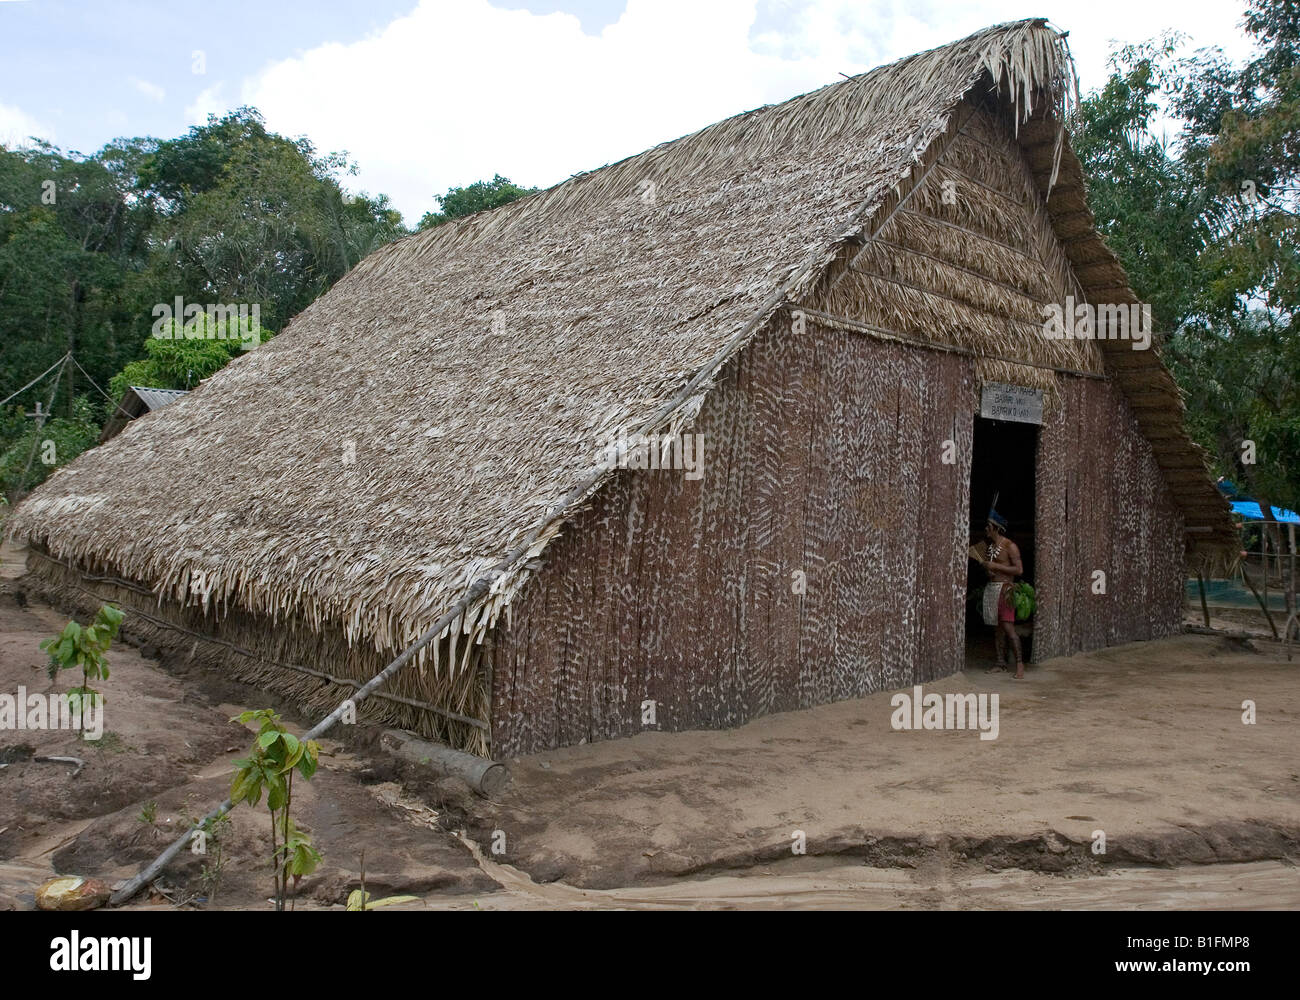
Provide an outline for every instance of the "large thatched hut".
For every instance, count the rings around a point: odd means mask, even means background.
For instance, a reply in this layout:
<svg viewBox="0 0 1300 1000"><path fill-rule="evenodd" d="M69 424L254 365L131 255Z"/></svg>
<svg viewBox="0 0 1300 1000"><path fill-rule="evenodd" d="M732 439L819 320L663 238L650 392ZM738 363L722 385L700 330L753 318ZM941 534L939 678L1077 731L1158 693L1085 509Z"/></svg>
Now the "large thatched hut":
<svg viewBox="0 0 1300 1000"><path fill-rule="evenodd" d="M1044 305L1135 303L1118 262L1096 233L1062 120L1074 86L1064 38L1039 20L1003 25L785 102L741 115L507 206L403 239L371 255L273 340L53 476L16 512L12 530L31 543L31 580L67 604L122 603L137 634L317 708L334 704L461 601L465 612L365 709L377 716L495 757L660 728L731 727L759 715L926 681L963 668L968 531L995 488L1024 539L1039 597L1032 649L1040 659L1178 630L1186 562L1221 559L1235 545L1226 507L1183 427L1181 396L1157 354L1126 341L1054 338L1044 332ZM702 436L701 474L634 468L636 433ZM991 405L1026 404L1018 421L984 419Z"/></svg>

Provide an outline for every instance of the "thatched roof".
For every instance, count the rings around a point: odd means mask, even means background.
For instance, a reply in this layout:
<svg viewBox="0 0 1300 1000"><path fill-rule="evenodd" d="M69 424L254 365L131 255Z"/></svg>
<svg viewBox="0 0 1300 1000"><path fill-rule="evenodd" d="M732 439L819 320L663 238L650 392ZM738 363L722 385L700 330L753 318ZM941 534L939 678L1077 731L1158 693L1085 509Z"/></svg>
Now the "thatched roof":
<svg viewBox="0 0 1300 1000"><path fill-rule="evenodd" d="M58 472L19 508L11 530L47 546L55 557L112 568L172 598L237 603L250 610L340 623L352 640L400 650L509 553L519 556L470 611L462 631L479 634L531 571L530 560L603 480L601 447L616 432L679 426L694 415L715 374L781 307L813 289L827 265L869 231L870 221L977 82L995 80L1020 121L1046 110L1058 119L1074 78L1063 39L1040 19L1003 25L788 101L733 118L507 206L408 237L371 255L270 342L234 361L192 393ZM1095 238L1076 243L1082 262L1111 261ZM1060 146L1055 128L1041 152L1049 182ZM1063 238L1081 220L1067 199ZM1142 369L1166 391L1166 373Z"/></svg>

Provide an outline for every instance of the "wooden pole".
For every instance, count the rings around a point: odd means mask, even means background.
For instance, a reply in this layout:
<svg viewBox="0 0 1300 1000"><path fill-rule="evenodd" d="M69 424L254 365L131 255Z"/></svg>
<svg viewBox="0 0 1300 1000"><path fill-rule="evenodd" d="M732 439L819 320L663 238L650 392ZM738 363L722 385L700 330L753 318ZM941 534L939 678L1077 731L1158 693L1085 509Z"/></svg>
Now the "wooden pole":
<svg viewBox="0 0 1300 1000"><path fill-rule="evenodd" d="M1289 578L1286 585L1286 602L1288 614L1286 627L1287 659L1291 661L1291 638L1293 630L1297 625L1296 590L1295 570L1296 558L1296 539L1294 523L1289 523L1288 527L1289 555Z"/></svg>
<svg viewBox="0 0 1300 1000"><path fill-rule="evenodd" d="M1243 579L1259 604L1267 620L1273 635L1274 640L1279 638L1278 631L1266 603L1261 597L1250 578L1247 571L1247 561L1243 560L1241 564L1241 570Z"/></svg>
<svg viewBox="0 0 1300 1000"><path fill-rule="evenodd" d="M1297 610L1296 605L1296 576L1295 578L1297 549L1295 523L1288 524L1290 557L1288 595L1288 603L1290 611L1294 614Z"/></svg>
<svg viewBox="0 0 1300 1000"><path fill-rule="evenodd" d="M529 542L525 542L509 554L504 560L473 584L461 598L416 640L383 669L301 737L302 741L316 739L334 726L350 711L355 711L355 706L384 684L414 658L418 651L437 639L443 630L454 623L474 602L487 593L498 572L502 572L526 554ZM195 830L233 809L233 803L227 798L191 828L180 835L151 863L113 892L109 904L119 905L129 899L163 870L191 841Z"/></svg>
<svg viewBox="0 0 1300 1000"><path fill-rule="evenodd" d="M1263 598L1266 605L1269 597L1268 583L1269 579L1269 545L1270 539L1268 522L1261 522L1260 528L1261 554L1261 561L1263 576L1262 582Z"/></svg>
<svg viewBox="0 0 1300 1000"><path fill-rule="evenodd" d="M1210 618L1207 603L1205 586L1203 574L1198 571L1197 578L1201 608L1205 627L1210 629Z"/></svg>
<svg viewBox="0 0 1300 1000"><path fill-rule="evenodd" d="M404 730L385 730L379 741L384 749L405 760L428 768L437 774L463 780L473 791L490 798L502 791L509 782L510 774L506 767L499 763L422 739L415 734Z"/></svg>

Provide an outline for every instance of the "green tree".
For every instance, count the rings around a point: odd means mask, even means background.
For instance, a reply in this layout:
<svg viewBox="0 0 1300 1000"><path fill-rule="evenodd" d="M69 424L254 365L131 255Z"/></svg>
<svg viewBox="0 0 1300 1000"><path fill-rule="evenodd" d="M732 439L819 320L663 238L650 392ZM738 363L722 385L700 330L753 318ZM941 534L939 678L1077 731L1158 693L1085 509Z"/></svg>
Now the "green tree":
<svg viewBox="0 0 1300 1000"><path fill-rule="evenodd" d="M243 107L219 119L212 115L206 125L192 127L186 136L162 143L141 167L141 182L161 206L160 244L150 263L157 287L185 296L189 301L258 304L263 327L275 332L377 247L407 232L385 197L345 197L333 174L356 170L342 153L319 157L308 139L291 140L267 131L257 110Z"/></svg>
<svg viewBox="0 0 1300 1000"><path fill-rule="evenodd" d="M96 409L87 397L81 396L74 399L71 416L59 415L38 424L19 407L7 407L0 415L0 442L4 442L4 450L0 452L0 491L14 501L33 488L55 469L64 465L87 449L97 443L101 428Z"/></svg>
<svg viewBox="0 0 1300 1000"><path fill-rule="evenodd" d="M247 757L236 760L230 793L232 807L243 801L256 808L265 790L271 823L271 854L276 911L284 911L291 880L295 891L301 878L312 873L322 859L307 834L297 828L291 818L294 771L309 781L318 768L319 747L315 740L301 740L287 731L277 714L269 709L245 711L230 721L240 723L259 722L259 732Z"/></svg>
<svg viewBox="0 0 1300 1000"><path fill-rule="evenodd" d="M464 187L452 187L445 194L437 197L441 211L426 213L421 219L419 225L421 230L441 225L451 220L508 204L520 198L537 192L538 188L522 188L497 173L491 181L479 181Z"/></svg>
<svg viewBox="0 0 1300 1000"><path fill-rule="evenodd" d="M190 389L219 370L245 350L245 345L256 345L270 335L252 322L213 321L206 313L186 324L173 320L163 323L162 336L151 336L144 344L145 357L129 364L110 380L110 393L119 400L131 385L170 389Z"/></svg>
<svg viewBox="0 0 1300 1000"><path fill-rule="evenodd" d="M151 336L157 304L257 304L264 335L275 332L371 252L407 231L385 196L345 195L338 179L357 172L344 154L319 155L307 139L289 139L269 131L255 108L241 108L171 139L140 138L113 142L91 156L63 152L45 142L14 150L0 146L0 400L8 396L71 352L90 378L73 365L62 370L51 409L71 425L49 427L79 433L87 405L93 421L101 425L126 383L186 388L211 374L238 352L228 344L186 340L160 342ZM0 455L22 454L30 442L31 421L0 417ZM37 461L26 474L7 472L9 487L28 489L53 468ZM27 407L47 399L48 382L41 382L15 401Z"/></svg>
<svg viewBox="0 0 1300 1000"><path fill-rule="evenodd" d="M149 252L150 214L133 199L134 167L141 150L127 143L107 148L94 158L67 157L45 143L23 150L0 149L0 390L14 391L70 350L97 381L102 381L137 354L147 328L136 323L135 280ZM90 388L74 368L62 382L56 408L71 414L72 399Z"/></svg>
<svg viewBox="0 0 1300 1000"><path fill-rule="evenodd" d="M1294 506L1300 495L1300 265L1300 218L1297 214L1300 171L1300 6L1289 0L1249 0L1242 25L1257 44L1255 55L1241 68L1231 67L1218 52L1185 61L1181 68L1189 83L1173 93L1172 106L1184 120L1185 160L1214 200L1215 237L1203 253L1206 295L1205 322L1187 328L1183 356L1209 362L1192 388L1232 399L1235 405L1224 408L1218 441L1221 463L1260 498ZM1242 441L1255 441L1257 462L1242 462Z"/></svg>
<svg viewBox="0 0 1300 1000"><path fill-rule="evenodd" d="M1205 192L1192 171L1171 149L1168 140L1153 133L1161 87L1168 82L1180 37L1169 33L1157 41L1123 48L1111 57L1112 74L1098 91L1082 100L1070 123L1072 142L1084 168L1090 205L1100 230L1122 262L1136 291L1153 306L1153 317L1165 334L1180 328L1203 308L1197 297L1201 275L1200 254L1211 237Z"/></svg>
<svg viewBox="0 0 1300 1000"><path fill-rule="evenodd" d="M101 606L91 624L83 627L76 621L70 621L59 634L41 642L38 646L48 654L48 674L53 682L61 669L81 668L83 675L82 684L69 690L68 699L80 727L88 706L102 702L102 693L89 686L92 680L107 680L110 675L107 653L126 615L114 605L106 604Z"/></svg>
<svg viewBox="0 0 1300 1000"><path fill-rule="evenodd" d="M1150 302L1167 335L1163 354L1190 400L1189 425L1219 469L1266 502L1295 503L1300 487L1300 340L1296 314L1300 276L1295 207L1300 164L1300 92L1297 85L1298 6L1285 0L1249 0L1243 25L1257 43L1256 55L1243 66L1233 67L1216 49L1183 55L1176 35L1116 53L1107 85L1083 102L1072 126L1100 228L1125 265L1138 297ZM1175 143L1156 141L1153 125L1162 106L1182 124ZM1257 463L1247 461L1246 441L1254 442Z"/></svg>

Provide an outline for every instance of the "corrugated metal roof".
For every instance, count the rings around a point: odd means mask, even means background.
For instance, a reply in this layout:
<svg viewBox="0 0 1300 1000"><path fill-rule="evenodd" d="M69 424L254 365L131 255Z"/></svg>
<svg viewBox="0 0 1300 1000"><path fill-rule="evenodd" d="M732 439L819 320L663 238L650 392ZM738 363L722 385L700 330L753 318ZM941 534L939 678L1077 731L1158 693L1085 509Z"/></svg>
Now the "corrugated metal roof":
<svg viewBox="0 0 1300 1000"><path fill-rule="evenodd" d="M134 392L145 405L150 412L157 410L173 402L180 397L188 393L184 390L173 390L134 386L129 386L130 390Z"/></svg>

